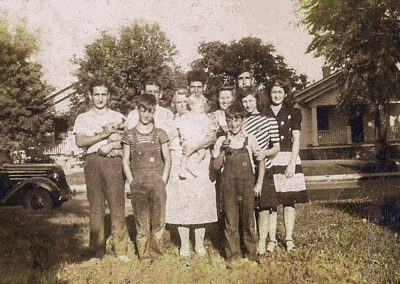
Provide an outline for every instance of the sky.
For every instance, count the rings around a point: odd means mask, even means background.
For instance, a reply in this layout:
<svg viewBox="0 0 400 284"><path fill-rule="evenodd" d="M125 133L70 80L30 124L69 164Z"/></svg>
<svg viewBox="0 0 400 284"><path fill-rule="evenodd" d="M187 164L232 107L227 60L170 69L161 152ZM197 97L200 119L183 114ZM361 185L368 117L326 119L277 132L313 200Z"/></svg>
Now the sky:
<svg viewBox="0 0 400 284"><path fill-rule="evenodd" d="M254 36L274 45L278 54L284 56L288 65L300 73L306 74L311 82L318 80L322 77L321 68L324 60L305 53L308 45L312 39L305 27L299 24L301 17L298 11L297 1L287 0L128 0L0 0L0 10L13 24L24 21L28 29L39 32L40 38L40 50L35 59L43 65L45 79L59 90L74 82L74 78L70 73L78 67L70 63L73 56L83 57L85 45L90 43L104 31L116 34L119 27L132 23L136 20L144 21L158 24L178 50L176 61L185 71L189 70L191 61L200 58L196 48L203 41L207 42L217 40L224 42L241 39L246 36Z"/></svg>

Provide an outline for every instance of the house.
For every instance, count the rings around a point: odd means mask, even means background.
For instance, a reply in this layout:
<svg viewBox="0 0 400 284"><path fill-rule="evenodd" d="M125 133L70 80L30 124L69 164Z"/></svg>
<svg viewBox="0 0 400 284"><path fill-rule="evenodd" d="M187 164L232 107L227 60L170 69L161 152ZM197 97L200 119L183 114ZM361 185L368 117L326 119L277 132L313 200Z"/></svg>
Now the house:
<svg viewBox="0 0 400 284"><path fill-rule="evenodd" d="M46 149L45 154L55 154L74 155L79 154L83 151L75 145L75 138L71 131L68 130L68 121L65 117L65 114L68 113L71 107L71 98L77 93L73 87L73 83L65 88L52 94L45 99L54 101L53 102L56 114L54 121L54 142L52 146Z"/></svg>
<svg viewBox="0 0 400 284"><path fill-rule="evenodd" d="M302 136L300 148L303 150L312 149L342 149L346 148L349 150L355 147L369 146L373 147L375 140L375 128L372 116L366 114L355 117L350 117L347 113L339 112L336 107L338 103L338 99L340 92L337 81L338 77L341 72L340 71L333 74L328 74L324 71L324 77L296 94L295 99L296 104L301 110L303 118L302 129ZM390 118L390 127L388 130L388 141L393 142L400 141L400 104L396 102L392 102L389 110Z"/></svg>

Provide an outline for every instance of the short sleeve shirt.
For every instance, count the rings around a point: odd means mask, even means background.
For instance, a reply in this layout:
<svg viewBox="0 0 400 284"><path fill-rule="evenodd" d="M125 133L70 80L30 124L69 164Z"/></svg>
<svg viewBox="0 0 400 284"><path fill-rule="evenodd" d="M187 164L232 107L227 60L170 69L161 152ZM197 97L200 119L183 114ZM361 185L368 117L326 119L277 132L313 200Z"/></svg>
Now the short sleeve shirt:
<svg viewBox="0 0 400 284"><path fill-rule="evenodd" d="M275 143L279 143L279 130L278 125L276 119L272 116L265 116L258 114L256 115L252 115L247 118L245 122L243 127L245 132L251 134L255 136L259 145L260 145L261 149L266 149L270 148L271 144ZM266 157L265 161L266 165L266 168L271 168L272 164L270 158Z"/></svg>
<svg viewBox="0 0 400 284"><path fill-rule="evenodd" d="M103 127L110 124L119 124L125 120L125 117L121 113L108 109L105 113L101 114L97 114L92 110L90 110L77 116L74 124L73 131L74 134L81 134L89 136L93 136L103 131ZM107 138L94 144L86 149L86 153L88 154L96 152L102 146L107 144Z"/></svg>
<svg viewBox="0 0 400 284"><path fill-rule="evenodd" d="M136 145L142 143L151 143L153 139L154 133L155 132L156 139L157 143L156 144L157 149L161 154L161 146L164 144L169 142L169 138L166 132L162 129L158 128L154 128L153 131L147 134L143 134L137 131L136 127L133 128L125 131L122 135L122 143L129 145L130 147L131 159L133 154L136 149ZM137 142L136 144L135 142L134 135L136 134Z"/></svg>
<svg viewBox="0 0 400 284"><path fill-rule="evenodd" d="M292 151L292 131L297 130L301 131L302 119L302 115L300 109L296 108L286 108L283 106L275 117L274 112L270 109L270 113L276 118L279 127L280 143L280 147L281 151Z"/></svg>

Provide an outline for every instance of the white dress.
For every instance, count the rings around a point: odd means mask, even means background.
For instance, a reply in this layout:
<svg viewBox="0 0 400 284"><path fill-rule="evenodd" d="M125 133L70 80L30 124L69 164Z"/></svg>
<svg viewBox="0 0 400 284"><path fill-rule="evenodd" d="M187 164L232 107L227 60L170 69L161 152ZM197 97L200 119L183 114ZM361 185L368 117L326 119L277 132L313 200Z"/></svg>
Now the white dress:
<svg viewBox="0 0 400 284"><path fill-rule="evenodd" d="M203 224L217 221L217 213L215 187L209 178L209 165L211 154L207 148L205 158L200 163L197 170L198 176L187 175L186 179L180 179L179 175L182 153L182 149L180 145L179 136L172 139L170 147L171 150L172 164L169 180L166 187L167 196L166 209L166 223L187 225L194 224ZM197 126L193 124L193 129Z"/></svg>

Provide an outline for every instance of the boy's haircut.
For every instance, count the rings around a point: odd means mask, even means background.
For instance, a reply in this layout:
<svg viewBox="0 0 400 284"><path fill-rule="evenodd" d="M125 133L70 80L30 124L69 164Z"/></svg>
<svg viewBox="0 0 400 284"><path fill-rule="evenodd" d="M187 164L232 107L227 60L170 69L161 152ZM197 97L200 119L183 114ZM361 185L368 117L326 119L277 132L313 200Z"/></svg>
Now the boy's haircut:
<svg viewBox="0 0 400 284"><path fill-rule="evenodd" d="M155 96L150 94L144 94L139 96L138 97L137 102L138 108L142 107L147 110L151 110L155 109L157 102Z"/></svg>
<svg viewBox="0 0 400 284"><path fill-rule="evenodd" d="M218 93L222 92L223 91L228 91L232 92L232 94L234 93L234 89L236 89L232 86L228 86L230 85L226 86L223 86L219 88L218 89Z"/></svg>
<svg viewBox="0 0 400 284"><path fill-rule="evenodd" d="M199 81L203 83L203 86L207 81L207 77L208 77L205 71L201 69L196 69L188 72L186 78L189 86L190 84L190 83L195 81Z"/></svg>
<svg viewBox="0 0 400 284"><path fill-rule="evenodd" d="M192 110L193 106L193 105L198 104L203 104L204 108L205 108L206 105L208 100L207 99L204 95L200 94L196 93L198 94L194 94L188 97L188 106L189 110Z"/></svg>
<svg viewBox="0 0 400 284"><path fill-rule="evenodd" d="M244 118L247 116L247 112L241 103L234 103L227 108L225 112L226 117L231 119L234 118Z"/></svg>

